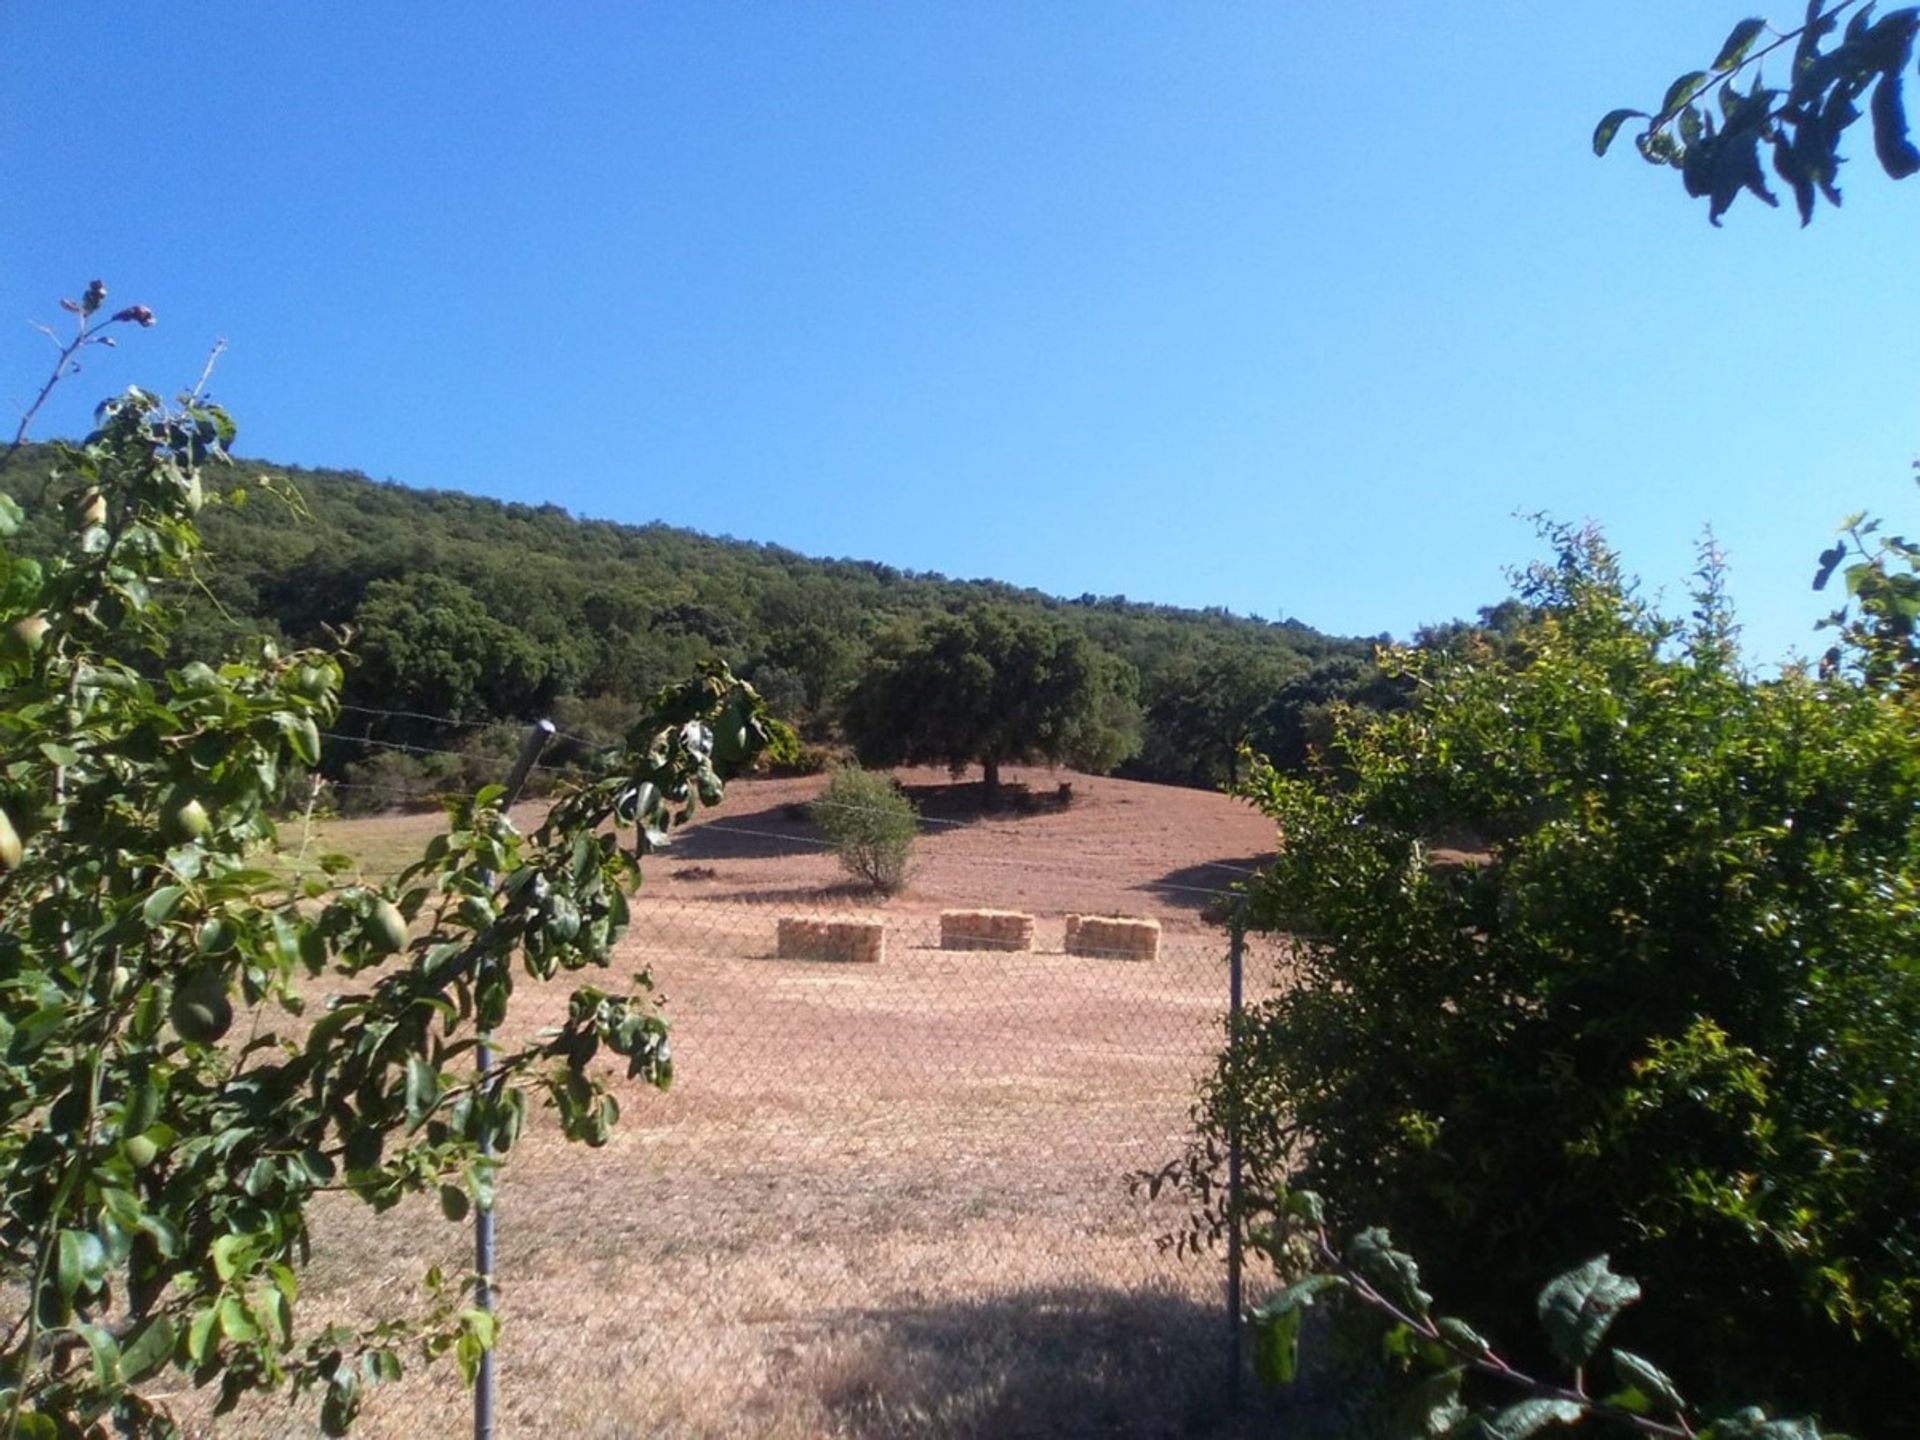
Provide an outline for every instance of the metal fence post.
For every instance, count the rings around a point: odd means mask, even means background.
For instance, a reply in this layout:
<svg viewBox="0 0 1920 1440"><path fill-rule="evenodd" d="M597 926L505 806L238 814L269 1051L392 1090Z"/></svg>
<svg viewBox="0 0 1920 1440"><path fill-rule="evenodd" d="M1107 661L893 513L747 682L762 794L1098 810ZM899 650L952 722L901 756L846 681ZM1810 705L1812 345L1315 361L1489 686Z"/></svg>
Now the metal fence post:
<svg viewBox="0 0 1920 1440"><path fill-rule="evenodd" d="M1229 1395L1236 1404L1241 1399L1244 1369L1244 1335L1241 1218L1241 1144L1239 1114L1241 1099L1236 1090L1230 1097L1228 1137L1227 1216L1227 1303L1229 1335ZM1237 918L1230 929L1229 970L1228 1065L1237 1065L1237 1042L1243 1003L1243 973L1244 929Z"/></svg>
<svg viewBox="0 0 1920 1440"><path fill-rule="evenodd" d="M496 1244L493 1205L475 1206L474 1224L475 1306L490 1313L493 1308L492 1282ZM493 1350L491 1346L481 1353L475 1384L473 1423L474 1440L494 1440L496 1382ZM556 731L550 720L541 719L530 730L505 784L501 805L504 813L517 800L542 749ZM490 1033L483 1032L477 1042L476 1059L482 1091L492 1070L493 1058ZM482 1155L491 1155L491 1143L483 1138Z"/></svg>

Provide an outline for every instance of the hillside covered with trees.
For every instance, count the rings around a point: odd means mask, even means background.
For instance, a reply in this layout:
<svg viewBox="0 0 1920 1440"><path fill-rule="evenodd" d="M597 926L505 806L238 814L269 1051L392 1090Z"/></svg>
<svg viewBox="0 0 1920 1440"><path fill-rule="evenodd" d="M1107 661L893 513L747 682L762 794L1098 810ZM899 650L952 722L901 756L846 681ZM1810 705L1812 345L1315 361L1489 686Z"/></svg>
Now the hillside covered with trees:
<svg viewBox="0 0 1920 1440"><path fill-rule="evenodd" d="M727 661L811 742L841 743L847 703L872 661L947 618L990 607L1073 638L1108 670L1108 742L1089 763L1144 779L1208 786L1231 780L1243 741L1287 764L1303 757L1337 699L1390 709L1398 694L1374 664L1375 638L1331 637L1305 625L1088 595L1067 600L989 580L964 581L862 561L814 559L774 546L707 536L657 523L637 526L577 519L558 506L532 506L374 481L355 473L240 462L223 472L201 518L208 543L203 586L181 588L184 622L171 640L177 659L226 651L245 636L262 633L291 644L326 643L330 632L351 636L341 727L361 743L330 741L322 765L330 775L360 779L374 802L423 783L423 760L407 747L468 749L484 764L512 738L476 723L554 715L565 730L599 740L618 737L639 702L711 658ZM10 466L9 485L30 518L27 546L55 545L60 512L41 502L55 464L52 446L34 446ZM288 527L289 507L310 513L305 523Z"/></svg>

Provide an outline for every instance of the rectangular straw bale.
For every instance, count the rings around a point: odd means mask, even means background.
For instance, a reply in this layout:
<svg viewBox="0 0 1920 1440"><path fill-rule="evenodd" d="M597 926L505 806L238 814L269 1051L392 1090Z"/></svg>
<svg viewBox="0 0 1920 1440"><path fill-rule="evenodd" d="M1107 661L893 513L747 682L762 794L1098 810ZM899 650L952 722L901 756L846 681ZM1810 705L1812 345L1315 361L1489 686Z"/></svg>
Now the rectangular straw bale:
<svg viewBox="0 0 1920 1440"><path fill-rule="evenodd" d="M1160 923L1153 919L1069 915L1066 920L1065 947L1067 953L1133 960L1152 960L1157 958L1160 939Z"/></svg>
<svg viewBox="0 0 1920 1440"><path fill-rule="evenodd" d="M885 958L885 929L882 921L818 920L783 916L776 921L777 957L859 963L879 963Z"/></svg>
<svg viewBox="0 0 1920 1440"><path fill-rule="evenodd" d="M940 918L940 941L942 950L968 950L1030 951L1033 947L1034 917L1018 912L983 909L942 911Z"/></svg>

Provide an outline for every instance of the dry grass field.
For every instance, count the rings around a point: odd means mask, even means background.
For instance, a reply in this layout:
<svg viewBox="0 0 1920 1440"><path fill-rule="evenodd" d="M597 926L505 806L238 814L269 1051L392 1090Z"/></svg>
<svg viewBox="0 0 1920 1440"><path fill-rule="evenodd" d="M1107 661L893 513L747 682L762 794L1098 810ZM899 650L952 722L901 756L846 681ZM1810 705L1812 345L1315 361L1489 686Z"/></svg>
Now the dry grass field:
<svg viewBox="0 0 1920 1440"><path fill-rule="evenodd" d="M653 971L672 1017L678 1080L669 1095L630 1087L614 1140L599 1152L565 1146L551 1124L536 1125L506 1169L499 1210L501 1436L1237 1436L1259 1432L1225 1413L1222 1269L1216 1260L1177 1261L1153 1243L1179 1220L1178 1202L1135 1197L1126 1179L1179 1153L1194 1085L1217 1043L1226 990L1225 939L1197 918L1204 894L1259 852L1265 822L1218 796L1074 776L1075 803L1062 810L931 827L913 887L881 908L854 897L784 809L820 781L750 783L650 871L624 958ZM378 1218L346 1202L323 1208L307 1302L311 1313L362 1314L402 1303L429 1264L464 1268L468 1234L423 1205ZM889 954L878 967L772 959L775 916L822 907L886 919ZM362 1429L375 1438L464 1433L467 1396L450 1368L373 1396ZM1153 915L1167 927L1160 959L1133 963L1060 954L1061 915L1071 909ZM1034 954L939 951L937 910L961 903L1026 907L1043 916ZM402 817L331 825L323 841L362 854L372 872L431 831L433 821ZM310 1418L262 1407L206 1430L215 1435L311 1435ZM558 987L525 995L515 1026L548 1024L565 1002ZM1250 969L1272 976L1275 955L1263 952Z"/></svg>

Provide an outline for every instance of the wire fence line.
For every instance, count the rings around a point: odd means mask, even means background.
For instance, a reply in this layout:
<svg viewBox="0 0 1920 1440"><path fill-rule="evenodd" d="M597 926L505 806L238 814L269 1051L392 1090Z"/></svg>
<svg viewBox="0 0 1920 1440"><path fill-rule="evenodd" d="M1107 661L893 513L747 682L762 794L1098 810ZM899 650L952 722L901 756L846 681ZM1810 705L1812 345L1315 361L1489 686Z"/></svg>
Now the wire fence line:
<svg viewBox="0 0 1920 1440"><path fill-rule="evenodd" d="M622 1091L623 1118L606 1150L584 1157L537 1123L502 1175L498 1220L503 1329L499 1399L502 1434L929 1437L1228 1434L1226 1272L1220 1257L1179 1255L1159 1243L1185 1220L1183 1201L1129 1183L1181 1153L1197 1089L1222 1046L1229 991L1227 935L1140 929L1126 945L1089 944L1068 915L1038 914L989 942L953 918L977 913L775 900L707 902L642 890L620 961L649 971L670 1022L676 1077L670 1092ZM465 1235L411 1217L400 1229L356 1223L322 1236L332 1274L402 1273L423 1260L459 1268ZM371 1435L442 1433L446 1399L400 1392L370 1412ZM564 984L524 991L511 1024L531 1032L565 1012ZM1248 983L1258 988L1283 972L1282 949L1247 950Z"/></svg>
<svg viewBox="0 0 1920 1440"><path fill-rule="evenodd" d="M834 851L832 842L812 828L806 804L790 806L795 829L777 830L726 816L702 813L691 828L672 832L683 841L679 847L671 841L656 857L656 864L702 859L715 837L747 841L785 853L826 855ZM1192 884L1181 880L1142 881L1132 888L1205 902L1219 919L1242 898L1241 884L1260 874L1254 866L1224 861L1197 861L1186 868L1219 876L1219 885ZM337 791L354 797L362 810L393 808L424 809L460 790L460 785L409 788L366 781L326 779L320 792ZM973 854L967 861L968 868L988 872L1032 872L1049 864L1084 870L1125 858L1111 853L1077 847L1064 859L1041 861L1030 855ZM967 819L921 814L916 819L923 832L946 833L1002 827L1005 834L1014 836L1029 817L991 812ZM447 749L324 730L324 736L344 743L471 762L472 757ZM580 770L536 762L531 770L561 781L582 776ZM303 798L294 794L289 801L297 807Z"/></svg>
<svg viewBox="0 0 1920 1440"><path fill-rule="evenodd" d="M1124 857L1099 848L1036 856L977 847L932 890L885 904L833 886L815 859L774 865L806 882L770 892L752 867L770 856L824 857L832 849L799 804L770 804L749 819L704 814L651 862L617 963L649 974L670 1021L676 1084L664 1095L631 1084L620 1092L624 1118L604 1152L584 1157L536 1122L502 1175L496 1262L504 1330L498 1360L500 1433L596 1436L836 1436L896 1440L1023 1435L1240 1436L1229 1397L1238 1368L1226 1258L1177 1252L1162 1243L1186 1222L1185 1201L1132 1183L1182 1153L1198 1088L1218 1062L1235 974L1220 916L1256 867L1224 861L1188 864L1222 885L1139 882L1133 905L1092 883ZM350 1311L370 1278L467 1269L467 1233L416 1207L373 1222L342 1210L320 1224L316 1303ZM403 1383L368 1412L368 1435L453 1434L465 1400L446 1378ZM523 985L503 1039L507 1044L564 1018L567 984ZM1018 882L1049 866L1055 897L1086 877L1090 899L1080 914L1020 909ZM1016 839L1032 817L921 818L937 845L960 831ZM1236 953L1255 992L1285 976L1285 947L1257 944ZM460 752L336 731L337 743L473 760ZM280 1434L254 1414L236 1434ZM720 894L715 866L743 886ZM333 781L375 797L385 786Z"/></svg>
<svg viewBox="0 0 1920 1440"><path fill-rule="evenodd" d="M388 709L343 703L340 710L375 717L425 721L451 728L480 728L506 731L518 738L526 731L524 723L498 720L459 720L422 711ZM320 734L340 742L461 760L472 758L462 753L448 748L392 741L327 729ZM602 753L619 748L617 744L595 740L556 728L553 733L555 739L565 740ZM929 828L970 826L979 822L938 816L919 815L916 823ZM1258 873L1254 868L1225 862L1201 862L1204 867L1251 877ZM536 763L531 767L535 772L566 775L577 773L577 767ZM836 801L836 806L851 813L876 814L881 812ZM375 788L332 780L331 785L343 788ZM745 834L764 833L741 830Z"/></svg>
<svg viewBox="0 0 1920 1440"><path fill-rule="evenodd" d="M1146 882L1134 916L1092 902L1083 914L1020 911L1006 898L1037 861L1014 854L970 856L968 903L876 902L854 893L707 894L716 845L750 842L752 856L829 851L811 828L744 824L719 814L677 833L695 844L654 856L617 963L648 972L670 1022L676 1077L670 1093L622 1090L623 1121L603 1153L582 1157L537 1123L502 1174L497 1265L503 1323L498 1395L501 1434L914 1437L1239 1435L1228 1378L1238 1372L1225 1257L1176 1253L1162 1243L1185 1223L1185 1202L1132 1184L1182 1153L1198 1088L1217 1062L1232 988L1226 931L1155 904L1230 899L1229 888ZM416 1208L374 1224L357 1215L320 1226L319 1304L347 1306L369 1277L465 1269L467 1234ZM368 1413L370 1436L452 1433L465 1400L444 1378L401 1385ZM562 1019L566 985L523 987L503 1042ZM1241 963L1255 991L1285 974L1283 947L1244 948ZM1053 861L1096 871L1118 857L1094 850ZM1253 867L1225 861L1188 867L1244 880ZM253 1415L237 1434L278 1434Z"/></svg>
<svg viewBox="0 0 1920 1440"><path fill-rule="evenodd" d="M447 729L462 730L482 729L509 732L518 740L524 736L530 722L498 719L462 719L424 711L375 707L341 701L338 708L341 712L363 715L370 717L424 722ZM555 727L553 731L554 738L569 741L594 750L618 749L618 743L593 739Z"/></svg>

